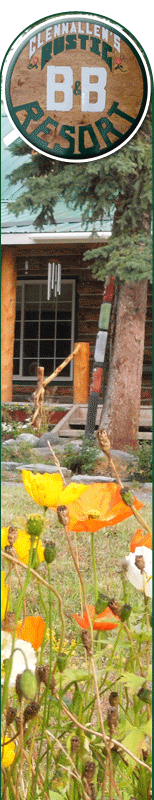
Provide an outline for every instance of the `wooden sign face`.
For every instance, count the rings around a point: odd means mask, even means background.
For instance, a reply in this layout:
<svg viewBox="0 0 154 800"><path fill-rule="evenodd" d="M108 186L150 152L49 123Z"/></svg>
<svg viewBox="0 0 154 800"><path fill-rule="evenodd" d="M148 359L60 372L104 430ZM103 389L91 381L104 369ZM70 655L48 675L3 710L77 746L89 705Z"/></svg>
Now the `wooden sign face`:
<svg viewBox="0 0 154 800"><path fill-rule="evenodd" d="M148 108L150 97L150 77L145 58L127 32L104 18L82 13L74 13L48 18L39 25L31 28L28 36L23 37L11 60L6 74L5 93L7 107L10 117L22 136L30 146L48 156L71 162L85 161L106 156L123 146L136 132L143 120Z"/></svg>

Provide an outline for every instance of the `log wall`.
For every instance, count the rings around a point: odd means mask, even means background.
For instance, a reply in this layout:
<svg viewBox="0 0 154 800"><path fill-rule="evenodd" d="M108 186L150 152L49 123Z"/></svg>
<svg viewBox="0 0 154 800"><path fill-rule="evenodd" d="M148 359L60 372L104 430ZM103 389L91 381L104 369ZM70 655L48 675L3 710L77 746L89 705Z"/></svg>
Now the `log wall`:
<svg viewBox="0 0 154 800"><path fill-rule="evenodd" d="M25 278L25 260L28 260L29 265L28 272L28 278L47 278L47 265L48 261L56 260L60 262L62 267L62 278L74 278L76 282L76 309L75 316L76 320L74 333L76 342L89 342L90 346L90 367L89 374L90 380L92 371L96 336L98 328L98 322L104 285L102 281L97 281L93 277L90 267L83 260L83 254L86 249L85 244L77 243L72 243L71 245L65 244L48 246L45 251L41 244L38 251L38 246L33 247L33 253L31 248L28 253L27 248L22 248L19 255L19 249L16 247L17 278ZM150 284L148 286L148 297L145 336L144 362L143 366L142 387L142 402L145 404L151 403L152 399L152 288ZM67 383L60 384L58 381L56 394L54 398L54 403L69 403L73 402L73 384ZM30 399L36 385L18 385L14 383L13 392L13 400ZM111 337L112 324L110 324L109 337ZM48 388L48 396L50 396L50 385ZM109 342L108 345L108 351L107 355L109 355ZM107 381L107 373L104 380ZM90 249L89 242L87 248Z"/></svg>

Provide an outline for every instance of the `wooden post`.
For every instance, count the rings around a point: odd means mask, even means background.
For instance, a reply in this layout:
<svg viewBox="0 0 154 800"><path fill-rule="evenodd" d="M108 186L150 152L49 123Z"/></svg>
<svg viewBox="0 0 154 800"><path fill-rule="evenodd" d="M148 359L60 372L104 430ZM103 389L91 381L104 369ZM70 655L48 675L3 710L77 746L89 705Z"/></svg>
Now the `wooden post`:
<svg viewBox="0 0 154 800"><path fill-rule="evenodd" d="M73 395L73 403L82 403L84 404L88 402L89 384L89 366L90 350L90 346L88 342L80 342L80 350L75 354L74 359L74 372Z"/></svg>
<svg viewBox="0 0 154 800"><path fill-rule="evenodd" d="M16 274L15 257L13 249L9 247L3 252L2 259L2 270L1 293L1 397L2 401L11 401L12 399L13 360L14 348L15 317L16 315Z"/></svg>

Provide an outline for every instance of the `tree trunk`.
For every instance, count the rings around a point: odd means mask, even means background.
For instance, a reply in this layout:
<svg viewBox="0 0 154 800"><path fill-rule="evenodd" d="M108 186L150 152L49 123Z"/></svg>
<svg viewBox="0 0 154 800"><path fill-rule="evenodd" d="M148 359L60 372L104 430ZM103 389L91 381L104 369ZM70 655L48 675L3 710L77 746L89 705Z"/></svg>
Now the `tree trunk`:
<svg viewBox="0 0 154 800"><path fill-rule="evenodd" d="M14 338L16 307L16 272L14 252L9 247L2 256L2 270L1 293L1 397L2 401L12 401L12 389L13 367Z"/></svg>
<svg viewBox="0 0 154 800"><path fill-rule="evenodd" d="M147 278L137 284L133 282L127 283L123 282L120 285L116 317L116 327L113 347L110 364L108 382L103 411L101 427L106 429L110 438L112 448L121 449L125 449L128 445L135 450L138 446L138 434L141 398L141 388L143 361L146 311L147 301Z"/></svg>

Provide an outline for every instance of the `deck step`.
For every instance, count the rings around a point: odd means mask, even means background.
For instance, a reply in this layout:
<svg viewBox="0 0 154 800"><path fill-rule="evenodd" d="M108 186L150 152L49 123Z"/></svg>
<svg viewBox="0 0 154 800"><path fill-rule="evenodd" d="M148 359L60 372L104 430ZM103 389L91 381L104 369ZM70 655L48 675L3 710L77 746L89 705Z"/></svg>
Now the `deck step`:
<svg viewBox="0 0 154 800"><path fill-rule="evenodd" d="M53 432L63 438L79 438L84 433L87 416L87 404L83 405L78 404L74 404L69 410L63 419L54 427ZM139 441L142 440L152 440L152 407L141 406L140 413L139 430L138 437ZM95 429L96 432L99 428L102 410L102 406L99 404L97 411Z"/></svg>

